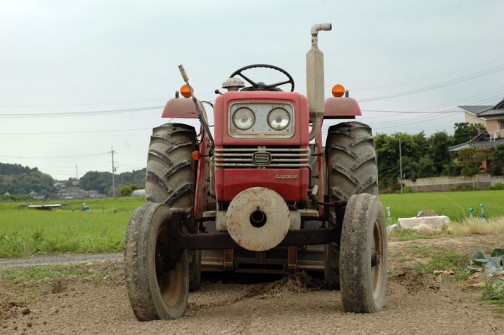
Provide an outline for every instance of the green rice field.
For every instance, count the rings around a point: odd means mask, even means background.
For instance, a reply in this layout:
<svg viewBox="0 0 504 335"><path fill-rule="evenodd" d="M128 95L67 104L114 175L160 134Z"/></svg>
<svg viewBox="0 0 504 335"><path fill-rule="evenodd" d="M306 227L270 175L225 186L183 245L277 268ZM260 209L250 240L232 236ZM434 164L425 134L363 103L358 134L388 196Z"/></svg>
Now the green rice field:
<svg viewBox="0 0 504 335"><path fill-rule="evenodd" d="M122 252L127 224L135 208L141 206L144 202L144 198L109 198L107 199L84 200L87 206L91 207L91 211L81 211L83 200L77 201L63 202L61 208L50 211L42 211L27 208L30 203L18 202L0 202L0 258L26 257L37 254ZM391 220L386 220L388 224L396 223L399 217L414 217L419 210L434 210L440 215L447 215L451 221L464 222L469 216L469 208L474 208L475 220L479 220L480 210L480 204L485 204L484 210L487 219L504 217L504 191L474 191L466 192L417 193L380 195L387 216L386 208L390 206Z"/></svg>
<svg viewBox="0 0 504 335"><path fill-rule="evenodd" d="M118 198L109 199L84 200L85 204L90 207L91 211L82 211L83 200L62 203L63 207L51 211L28 209L28 203L0 203L0 258L24 257L36 254L65 253L65 252L82 253L116 252L123 250L124 241L127 224L135 208L141 206L144 202L144 198Z"/></svg>
<svg viewBox="0 0 504 335"><path fill-rule="evenodd" d="M481 212L480 204L484 204L484 213L486 218L493 218L504 217L504 190L496 190L494 191L477 191L455 192L417 193L380 195L381 200L387 217L387 212L386 208L390 207L392 222L397 223L397 218L414 217L421 210L435 210L438 215L445 215L449 217L451 221L464 222L469 216L469 209L473 207L473 213L474 219L479 219Z"/></svg>

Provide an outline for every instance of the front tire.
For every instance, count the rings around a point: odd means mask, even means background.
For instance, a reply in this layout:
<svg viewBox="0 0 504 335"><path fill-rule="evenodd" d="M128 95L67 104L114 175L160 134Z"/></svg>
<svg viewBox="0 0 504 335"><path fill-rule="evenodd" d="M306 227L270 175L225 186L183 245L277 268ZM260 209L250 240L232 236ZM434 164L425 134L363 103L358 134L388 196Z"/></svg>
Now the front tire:
<svg viewBox="0 0 504 335"><path fill-rule="evenodd" d="M384 305L387 280L387 239L383 207L378 197L370 194L359 194L351 197L348 202L343 222L340 253L340 282L344 311L358 313L374 313L382 310Z"/></svg>
<svg viewBox="0 0 504 335"><path fill-rule="evenodd" d="M189 273L187 252L183 252L180 260L176 261L169 259L166 251L169 247L171 225L179 223L172 222L169 206L149 202L136 210L130 220L127 228L124 259L126 286L132 308L138 320L143 321L148 321L156 319L175 319L184 315L187 306L189 287Z"/></svg>

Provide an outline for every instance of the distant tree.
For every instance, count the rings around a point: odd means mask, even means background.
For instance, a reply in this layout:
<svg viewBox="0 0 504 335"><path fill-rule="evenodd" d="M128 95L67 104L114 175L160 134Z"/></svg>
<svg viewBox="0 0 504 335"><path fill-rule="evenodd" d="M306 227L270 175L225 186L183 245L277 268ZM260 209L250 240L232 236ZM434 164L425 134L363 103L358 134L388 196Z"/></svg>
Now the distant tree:
<svg viewBox="0 0 504 335"><path fill-rule="evenodd" d="M491 156L492 163L490 169L490 173L493 175L504 175L504 144L501 144L496 147Z"/></svg>
<svg viewBox="0 0 504 335"><path fill-rule="evenodd" d="M101 193L107 193L108 189L112 186L112 175L110 172L106 172L90 171L85 174L84 176L79 179L79 187L85 190L95 190Z"/></svg>
<svg viewBox="0 0 504 335"><path fill-rule="evenodd" d="M79 187L85 190L95 190L107 194L112 194L112 174L108 172L89 171L84 176L79 179ZM129 172L125 172L114 176L115 178L116 191L120 191L124 185L133 189L145 187L146 169Z"/></svg>
<svg viewBox="0 0 504 335"><path fill-rule="evenodd" d="M78 179L76 178L71 177L65 182L65 186L67 187L71 187L74 186L74 183L78 183Z"/></svg>
<svg viewBox="0 0 504 335"><path fill-rule="evenodd" d="M418 176L418 162L421 157L429 153L429 148L428 142L423 132L413 135L398 132L391 135L380 134L375 137L375 146L377 154L379 181L379 185L380 189L396 190L399 189L398 179L400 178L400 166L399 143L401 148L403 179L408 179L415 180Z"/></svg>
<svg viewBox="0 0 504 335"><path fill-rule="evenodd" d="M418 177L418 159L408 156L404 156L402 160L402 163L403 179L408 179L415 182Z"/></svg>
<svg viewBox="0 0 504 335"><path fill-rule="evenodd" d="M121 196L126 197L131 195L133 191L131 187L129 186L122 186L120 192Z"/></svg>
<svg viewBox="0 0 504 335"><path fill-rule="evenodd" d="M388 189L395 189L397 184L398 172L397 164L399 160L399 156L397 146L398 142L390 136L385 134L379 134L374 137L374 142L376 150L377 158L379 181L379 187L381 190Z"/></svg>
<svg viewBox="0 0 504 335"><path fill-rule="evenodd" d="M472 147L458 151L458 156L461 167L461 174L465 176L473 176L479 173L480 171L481 164L483 161L488 159L491 153L489 148L483 147L476 148Z"/></svg>
<svg viewBox="0 0 504 335"><path fill-rule="evenodd" d="M435 170L432 176L438 176L443 174L444 167L447 163L449 165L452 159L451 155L449 153L449 148L451 145L451 140L446 132L437 132L430 136L428 141L429 145L429 152L428 156L431 159L429 163L433 164ZM423 170L422 175L428 171ZM427 161L423 162L427 164Z"/></svg>
<svg viewBox="0 0 504 335"><path fill-rule="evenodd" d="M454 123L454 133L452 143L452 145L455 145L467 142L478 135L478 134L487 129L481 124L470 124L466 122L460 123Z"/></svg>
<svg viewBox="0 0 504 335"><path fill-rule="evenodd" d="M420 158L418 165L418 177L421 178L434 177L438 176L437 169L436 171L436 166L433 160L430 156L424 156Z"/></svg>
<svg viewBox="0 0 504 335"><path fill-rule="evenodd" d="M429 153L429 141L425 136L425 135L423 131L417 134L413 135L412 134L412 139L416 146L418 156L423 156Z"/></svg>
<svg viewBox="0 0 504 335"><path fill-rule="evenodd" d="M456 153L454 153L450 152L450 162L443 164L443 169L441 175L446 176L458 176L460 175L461 167Z"/></svg>
<svg viewBox="0 0 504 335"><path fill-rule="evenodd" d="M34 173L40 172L37 168L31 168L27 166L23 166L19 164L1 163L0 164L0 175L16 175Z"/></svg>
<svg viewBox="0 0 504 335"><path fill-rule="evenodd" d="M120 174L117 179L119 184L122 185L129 185L129 186L142 189L145 188L146 170L147 169L140 169L142 170L137 170L130 172L125 172Z"/></svg>
<svg viewBox="0 0 504 335"><path fill-rule="evenodd" d="M36 168L24 167L18 164L8 164L0 163L0 194L8 193L14 195L26 195L33 191L40 195L51 196L57 192L54 186L54 181L52 177L46 174L42 173Z"/></svg>

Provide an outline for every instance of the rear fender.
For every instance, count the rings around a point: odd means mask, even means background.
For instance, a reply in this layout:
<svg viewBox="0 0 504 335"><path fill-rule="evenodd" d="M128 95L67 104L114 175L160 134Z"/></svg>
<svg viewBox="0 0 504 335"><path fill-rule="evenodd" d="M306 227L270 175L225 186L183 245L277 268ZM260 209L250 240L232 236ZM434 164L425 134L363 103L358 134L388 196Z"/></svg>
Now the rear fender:
<svg viewBox="0 0 504 335"><path fill-rule="evenodd" d="M193 118L198 119L198 114L195 105L192 99L173 98L168 101L165 106L162 114L162 118Z"/></svg>
<svg viewBox="0 0 504 335"><path fill-rule="evenodd" d="M324 109L324 119L355 119L356 116L361 116L361 110L358 103L355 99L351 98L343 97L336 98L334 97L330 97L325 100Z"/></svg>

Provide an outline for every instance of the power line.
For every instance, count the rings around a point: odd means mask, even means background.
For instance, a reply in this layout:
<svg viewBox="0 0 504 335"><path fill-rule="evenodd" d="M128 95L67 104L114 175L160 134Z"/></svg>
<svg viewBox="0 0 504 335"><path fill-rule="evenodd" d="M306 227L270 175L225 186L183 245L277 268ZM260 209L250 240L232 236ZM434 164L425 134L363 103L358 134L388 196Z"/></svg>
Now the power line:
<svg viewBox="0 0 504 335"><path fill-rule="evenodd" d="M462 68L441 74L436 75L417 79L409 81L398 83L380 86L366 88L358 89L352 89L352 91L359 91L372 90L384 88L404 85L417 82L445 76L455 73L462 72L467 69L471 69L485 64L492 63L498 61L500 61L504 59L504 57L501 57L490 60L474 65Z"/></svg>
<svg viewBox="0 0 504 335"><path fill-rule="evenodd" d="M141 107L137 108L117 109L109 110L93 111L71 112L54 113L56 112L48 113L24 113L0 114L0 118L27 118L64 117L87 116L91 116L107 114L113 114L135 112L164 108L164 106L154 106L150 107Z"/></svg>
<svg viewBox="0 0 504 335"><path fill-rule="evenodd" d="M135 131L139 131L152 130L152 128L132 128L128 129L117 129L101 130L97 130L75 131L53 132L23 132L25 133L16 132L0 133L0 135L55 135L78 134L82 134L105 133L114 132Z"/></svg>
<svg viewBox="0 0 504 335"><path fill-rule="evenodd" d="M67 107L86 106L101 105L114 104L133 103L149 101L166 100L164 96L163 98L152 98L148 99L130 100L125 101L105 102L80 103L74 104L50 104L28 105L0 105L0 108L45 108L52 107L50 108L59 107Z"/></svg>
<svg viewBox="0 0 504 335"><path fill-rule="evenodd" d="M70 155L52 156L22 156L6 155L0 154L0 157L10 158L25 159L62 159L71 158L71 159L87 157L95 157L99 156L108 155L110 154L110 151L108 152L89 154ZM147 152L148 151L142 152L137 151L135 152L126 152L121 154L124 155L133 155L146 154ZM114 151L115 154L117 154L117 151Z"/></svg>
<svg viewBox="0 0 504 335"><path fill-rule="evenodd" d="M401 111L381 110L376 110L366 109L362 109L362 111L370 112L375 113L373 112L380 113L389 113L408 114L431 114L450 113L461 113L464 111L432 111L428 112L420 111Z"/></svg>
<svg viewBox="0 0 504 335"><path fill-rule="evenodd" d="M10 158L23 159L59 159L72 158L72 159L76 158L87 157L92 157L104 155L108 155L108 153L98 153L96 154L84 154L74 155L54 156L21 156L1 155L0 153L0 157Z"/></svg>
<svg viewBox="0 0 504 335"><path fill-rule="evenodd" d="M421 88L380 96L375 97L366 99L359 99L360 102L365 102L381 100L387 99L419 93L427 91L445 87L456 84L466 81L490 75L500 71L504 70L504 63L496 66L464 76L430 85Z"/></svg>
<svg viewBox="0 0 504 335"><path fill-rule="evenodd" d="M427 118L425 117L413 118L405 120L399 120L387 122L382 122L373 124L373 128L377 128L384 129L394 128L407 125L423 123L424 122L430 122L430 121L449 117L450 115L441 115L437 117L431 117Z"/></svg>

